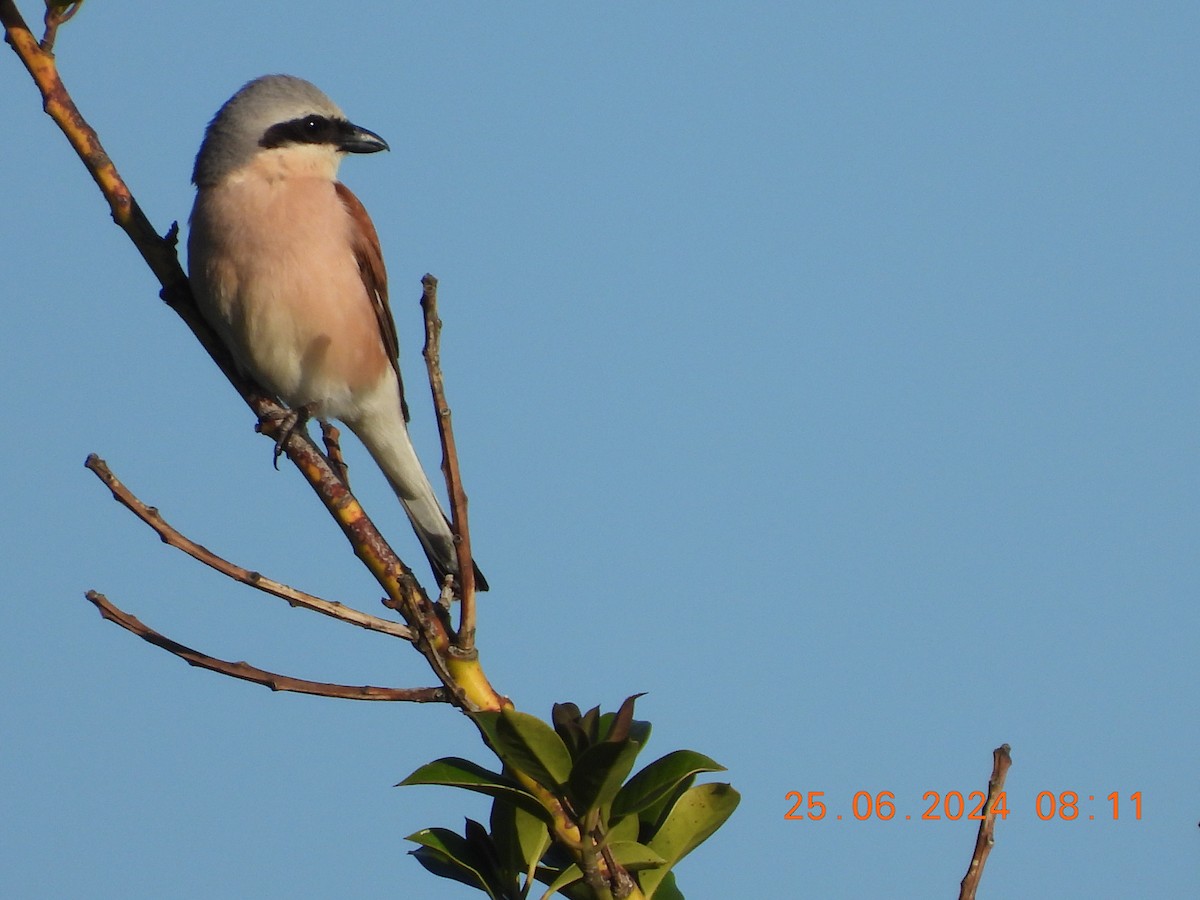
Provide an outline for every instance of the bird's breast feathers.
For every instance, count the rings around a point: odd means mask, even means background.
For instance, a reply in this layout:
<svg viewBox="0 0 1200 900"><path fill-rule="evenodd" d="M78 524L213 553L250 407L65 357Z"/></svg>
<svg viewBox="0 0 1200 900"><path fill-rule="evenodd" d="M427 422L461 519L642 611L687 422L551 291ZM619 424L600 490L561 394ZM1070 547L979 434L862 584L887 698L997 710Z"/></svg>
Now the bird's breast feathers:
<svg viewBox="0 0 1200 900"><path fill-rule="evenodd" d="M323 415L338 418L355 405L355 394L373 391L391 367L371 295L364 283L355 251L355 225L333 182L324 178L275 179L242 177L200 190L193 213L189 243L189 269L202 311L225 340L243 368L292 406L317 403Z"/></svg>

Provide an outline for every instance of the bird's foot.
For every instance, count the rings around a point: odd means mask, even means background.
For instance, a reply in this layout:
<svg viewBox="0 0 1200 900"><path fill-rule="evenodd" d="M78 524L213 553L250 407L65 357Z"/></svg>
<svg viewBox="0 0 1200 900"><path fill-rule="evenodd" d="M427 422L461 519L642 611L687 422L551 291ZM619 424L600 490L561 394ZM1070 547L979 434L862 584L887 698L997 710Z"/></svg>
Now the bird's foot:
<svg viewBox="0 0 1200 900"><path fill-rule="evenodd" d="M332 467L345 486L349 488L348 466L342 454L340 443L340 430L331 423L326 421L321 421L322 438L326 448L326 456Z"/></svg>
<svg viewBox="0 0 1200 900"><path fill-rule="evenodd" d="M309 404L292 409L288 409L281 414L267 416L259 423L258 428L260 432L270 428L274 428L276 437L273 458L274 467L278 470L278 460L283 453L286 444L297 428L303 428L313 413L313 406Z"/></svg>

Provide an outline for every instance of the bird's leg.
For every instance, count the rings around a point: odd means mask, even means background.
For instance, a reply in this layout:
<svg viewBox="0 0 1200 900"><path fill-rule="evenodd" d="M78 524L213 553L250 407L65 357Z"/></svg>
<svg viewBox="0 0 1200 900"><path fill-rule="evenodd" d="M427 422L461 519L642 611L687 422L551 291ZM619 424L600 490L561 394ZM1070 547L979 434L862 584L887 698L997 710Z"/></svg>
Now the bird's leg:
<svg viewBox="0 0 1200 900"><path fill-rule="evenodd" d="M341 451L340 442L340 430L329 421L321 420L322 437L326 448L326 454L330 463L345 485L349 489L348 465L345 461Z"/></svg>
<svg viewBox="0 0 1200 900"><path fill-rule="evenodd" d="M268 427L273 426L276 432L276 440L273 455L274 466L278 471L278 460L283 453L285 445L297 428L305 426L314 411L314 404L307 404L296 408L287 410L280 415L272 415L264 418L259 424L257 428L261 433L270 422Z"/></svg>

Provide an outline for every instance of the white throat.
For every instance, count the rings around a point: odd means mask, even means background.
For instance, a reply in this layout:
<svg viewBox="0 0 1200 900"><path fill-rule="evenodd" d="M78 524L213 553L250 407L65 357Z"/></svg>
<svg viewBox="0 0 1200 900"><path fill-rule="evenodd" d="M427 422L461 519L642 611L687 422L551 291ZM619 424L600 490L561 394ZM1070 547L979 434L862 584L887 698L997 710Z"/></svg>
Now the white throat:
<svg viewBox="0 0 1200 900"><path fill-rule="evenodd" d="M248 177L265 178L268 182L293 178L317 178L329 181L335 181L343 154L328 144L292 144L284 147L259 150L249 164L231 174L230 178L235 181Z"/></svg>

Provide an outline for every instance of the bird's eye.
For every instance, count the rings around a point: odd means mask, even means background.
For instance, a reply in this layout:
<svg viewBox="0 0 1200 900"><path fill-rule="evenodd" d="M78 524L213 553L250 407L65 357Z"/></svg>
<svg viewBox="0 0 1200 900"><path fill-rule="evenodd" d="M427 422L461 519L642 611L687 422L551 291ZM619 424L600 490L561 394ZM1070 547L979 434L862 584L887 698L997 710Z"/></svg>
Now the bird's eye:
<svg viewBox="0 0 1200 900"><path fill-rule="evenodd" d="M260 146L271 148L281 147L290 144L321 144L329 141L333 124L329 118L318 114L310 114L305 116L278 123L270 127L259 141Z"/></svg>

